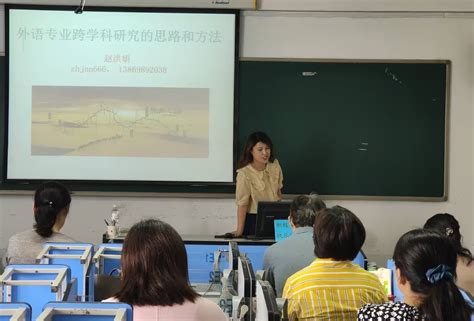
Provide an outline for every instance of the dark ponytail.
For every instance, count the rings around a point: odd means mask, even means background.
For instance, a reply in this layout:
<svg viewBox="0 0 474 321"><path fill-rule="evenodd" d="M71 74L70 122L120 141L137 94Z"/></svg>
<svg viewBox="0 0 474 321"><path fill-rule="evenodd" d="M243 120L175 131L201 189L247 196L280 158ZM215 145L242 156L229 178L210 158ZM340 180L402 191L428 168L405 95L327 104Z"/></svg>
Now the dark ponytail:
<svg viewBox="0 0 474 321"><path fill-rule="evenodd" d="M460 233L460 227L459 223L453 215L446 213L441 213L433 216L426 221L424 228L427 229L434 230L442 234L452 241L456 249L458 255L466 259L468 265L473 259L472 254L468 249L463 247L461 243L462 237Z"/></svg>
<svg viewBox="0 0 474 321"><path fill-rule="evenodd" d="M423 298L422 303L419 308L426 321L470 321L472 310L463 298L458 288L455 284L457 255L454 245L443 236L434 231L423 229L417 229L404 234L397 243L393 256L396 266L400 271L401 276L405 277L410 284L412 291L418 293Z"/></svg>
<svg viewBox="0 0 474 321"><path fill-rule="evenodd" d="M70 193L65 186L57 182L46 182L38 187L35 193L34 200L34 215L36 223L34 226L35 230L40 236L45 237L51 236L53 232L52 229L56 221L58 214L64 209L67 211L71 201Z"/></svg>
<svg viewBox="0 0 474 321"><path fill-rule="evenodd" d="M472 309L468 305L460 293L459 289L453 281L453 280L447 280L443 279L433 286L424 300L420 308L421 311L424 316L424 320L429 321L455 321L471 320Z"/></svg>

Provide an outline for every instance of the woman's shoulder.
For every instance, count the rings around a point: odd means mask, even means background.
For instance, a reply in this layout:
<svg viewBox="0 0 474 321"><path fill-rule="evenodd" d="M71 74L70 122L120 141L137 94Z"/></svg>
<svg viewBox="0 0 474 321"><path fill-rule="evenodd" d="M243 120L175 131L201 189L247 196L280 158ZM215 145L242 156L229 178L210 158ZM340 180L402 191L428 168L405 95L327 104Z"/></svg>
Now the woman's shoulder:
<svg viewBox="0 0 474 321"><path fill-rule="evenodd" d="M247 175L251 173L252 171L252 169L251 164L248 164L242 167L237 169L236 171L238 175L241 174Z"/></svg>
<svg viewBox="0 0 474 321"><path fill-rule="evenodd" d="M100 301L102 302L106 302L104 303L111 302L119 302L117 298L115 297L110 297L110 298Z"/></svg>
<svg viewBox="0 0 474 321"><path fill-rule="evenodd" d="M35 231L34 229L30 229L25 231L19 232L11 236L9 240L9 243L22 242L29 241L34 240L32 241L40 240L41 238Z"/></svg>
<svg viewBox="0 0 474 321"><path fill-rule="evenodd" d="M239 174L250 175L254 174L257 175L258 173L259 172L254 169L253 169L251 164L247 164L247 165L236 170L237 173ZM276 159L275 158L273 162L268 162L267 165L267 170L271 172L276 171L281 171L281 167L278 160Z"/></svg>
<svg viewBox="0 0 474 321"><path fill-rule="evenodd" d="M226 321L227 317L218 305L210 300L202 297L198 297L194 303L197 308L197 321Z"/></svg>
<svg viewBox="0 0 474 321"><path fill-rule="evenodd" d="M200 296L199 296L195 299L194 304L196 305L203 308L207 308L211 307L212 308L216 307L219 308L219 307L217 304L210 300L204 297Z"/></svg>
<svg viewBox="0 0 474 321"><path fill-rule="evenodd" d="M55 242L72 243L77 243L78 241L64 234L57 232L55 232L45 241L50 242Z"/></svg>
<svg viewBox="0 0 474 321"><path fill-rule="evenodd" d="M133 306L135 319L141 319L154 320L154 316L158 314L161 316L160 320L178 320L201 321L225 321L228 319L218 305L211 301L201 297L197 297L194 302L186 301L181 304L175 304L171 306L146 305L144 306ZM116 302L113 297L111 300L106 302Z"/></svg>
<svg viewBox="0 0 474 321"><path fill-rule="evenodd" d="M268 171L273 172L279 172L281 171L281 167L278 160L276 159L273 160L275 161L267 163L267 167Z"/></svg>
<svg viewBox="0 0 474 321"><path fill-rule="evenodd" d="M383 319L381 320L389 319L392 317L402 316L405 318L402 320L421 320L420 314L418 309L407 304L402 302L390 302L383 304L368 304L361 307L358 313L358 320L376 320Z"/></svg>
<svg viewBox="0 0 474 321"><path fill-rule="evenodd" d="M249 164L239 169L237 169L237 178L236 176L237 181L245 182L249 183L259 181L261 178L256 170L252 168L253 167Z"/></svg>

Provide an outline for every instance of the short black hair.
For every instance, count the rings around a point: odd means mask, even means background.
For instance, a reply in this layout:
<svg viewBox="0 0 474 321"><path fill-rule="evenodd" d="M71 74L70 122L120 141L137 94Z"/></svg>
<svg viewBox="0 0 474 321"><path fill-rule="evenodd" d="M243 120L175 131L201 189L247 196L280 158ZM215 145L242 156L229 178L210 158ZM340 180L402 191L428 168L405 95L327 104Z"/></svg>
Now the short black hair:
<svg viewBox="0 0 474 321"><path fill-rule="evenodd" d="M290 206L290 216L293 224L297 227L313 226L315 218L317 212L327 207L324 202L315 194L310 195L300 195L295 198L292 202Z"/></svg>
<svg viewBox="0 0 474 321"><path fill-rule="evenodd" d="M331 258L340 261L353 260L361 249L366 237L365 229L361 221L356 215L347 209L340 206L333 207L324 209L318 212L315 220L313 238L315 247L314 251L317 258Z"/></svg>

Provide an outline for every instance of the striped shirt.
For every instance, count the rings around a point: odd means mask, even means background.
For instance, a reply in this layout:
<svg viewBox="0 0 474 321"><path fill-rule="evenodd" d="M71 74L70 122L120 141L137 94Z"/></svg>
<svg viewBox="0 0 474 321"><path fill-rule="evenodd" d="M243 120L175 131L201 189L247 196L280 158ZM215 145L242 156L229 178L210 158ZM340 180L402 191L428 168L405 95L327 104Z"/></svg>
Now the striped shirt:
<svg viewBox="0 0 474 321"><path fill-rule="evenodd" d="M323 320L357 320L357 310L365 304L374 303L383 303L387 301L382 285L375 275L348 261L337 261L329 259L315 259L309 266L292 275L286 282L283 292L283 297L288 299L288 315L290 320L310 321Z"/></svg>

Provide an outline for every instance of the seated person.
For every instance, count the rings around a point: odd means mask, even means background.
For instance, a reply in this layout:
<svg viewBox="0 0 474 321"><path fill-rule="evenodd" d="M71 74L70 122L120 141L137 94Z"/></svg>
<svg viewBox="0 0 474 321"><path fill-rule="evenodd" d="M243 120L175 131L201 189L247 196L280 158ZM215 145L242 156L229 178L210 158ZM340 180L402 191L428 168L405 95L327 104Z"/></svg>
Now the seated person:
<svg viewBox="0 0 474 321"><path fill-rule="evenodd" d="M472 255L470 251L462 246L461 242L460 225L453 215L445 213L443 214L437 214L428 219L424 226L424 228L437 231L450 239L453 243L456 250L458 259L456 271L457 276L456 283L459 287L468 292L472 296L474 296L474 264Z"/></svg>
<svg viewBox="0 0 474 321"><path fill-rule="evenodd" d="M6 257L7 264L35 264L37 256L42 249L44 242L61 242L65 243L77 241L59 232L65 223L66 218L69 212L71 197L69 192L65 186L57 182L50 181L40 185L35 192L33 209L34 217L36 223L33 230L29 230L15 234L9 239Z"/></svg>
<svg viewBox="0 0 474 321"><path fill-rule="evenodd" d="M359 252L365 240L365 228L357 216L343 207L336 206L331 208L321 210L316 214L314 226L314 253L317 258L307 267L294 274L287 280L283 292L283 297L288 299L288 313L290 320L355 320L359 308L368 303L383 303L387 301L382 285L376 276L351 262Z"/></svg>
<svg viewBox="0 0 474 321"><path fill-rule="evenodd" d="M310 264L315 258L314 254L313 231L314 220L316 213L326 207L324 202L316 195L302 195L295 198L290 206L290 213L288 220L293 232L291 236L272 245L265 251L263 263L263 268L272 271L275 279L276 296L281 297L284 285L288 277Z"/></svg>
<svg viewBox="0 0 474 321"><path fill-rule="evenodd" d="M106 302L124 302L133 306L133 320L138 321L142 320L177 321L224 321L228 319L217 304L198 295L189 283L187 257L185 246L183 241L179 235L170 225L159 220L149 219L135 224L129 231L124 241L121 263L122 268L121 287L115 297L107 299Z"/></svg>
<svg viewBox="0 0 474 321"><path fill-rule="evenodd" d="M430 230L417 229L404 234L396 244L393 257L396 268L396 279L398 287L404 295L403 302L381 304L370 304L361 308L358 314L358 320L402 320L409 321L413 320L440 321L470 321L472 311L454 282L456 278L456 253L452 244L444 237L438 233Z"/></svg>

